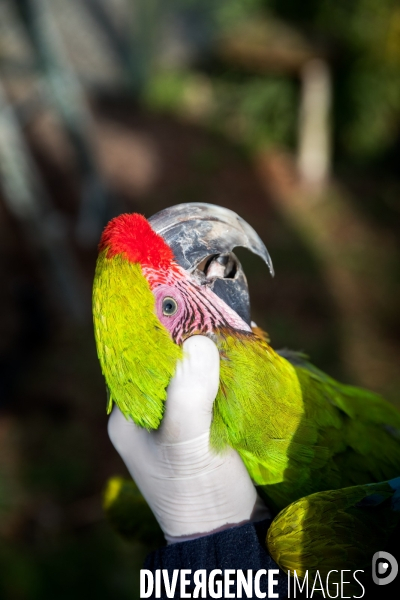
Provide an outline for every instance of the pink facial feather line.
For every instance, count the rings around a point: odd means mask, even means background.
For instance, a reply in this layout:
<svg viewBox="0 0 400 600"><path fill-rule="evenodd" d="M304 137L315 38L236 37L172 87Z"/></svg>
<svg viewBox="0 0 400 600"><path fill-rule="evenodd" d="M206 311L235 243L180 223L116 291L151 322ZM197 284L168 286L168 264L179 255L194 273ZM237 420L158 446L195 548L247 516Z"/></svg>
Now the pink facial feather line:
<svg viewBox="0 0 400 600"><path fill-rule="evenodd" d="M219 328L232 328L239 331L251 332L250 327L229 306L207 287L198 285L185 270L175 263L174 269L167 272L160 272L146 266L142 266L142 272L148 281L156 302L155 306L157 315L161 322L168 330L176 343L181 344L186 338L195 333L210 334ZM167 297L173 298L179 306L175 314L170 316L164 315L162 308L163 300Z"/></svg>

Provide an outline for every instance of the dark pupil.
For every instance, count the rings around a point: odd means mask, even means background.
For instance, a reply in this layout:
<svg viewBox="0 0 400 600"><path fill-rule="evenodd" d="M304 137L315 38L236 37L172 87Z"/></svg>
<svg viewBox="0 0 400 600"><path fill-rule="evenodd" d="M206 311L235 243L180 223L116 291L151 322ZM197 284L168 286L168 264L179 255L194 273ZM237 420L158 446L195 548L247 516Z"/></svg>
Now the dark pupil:
<svg viewBox="0 0 400 600"><path fill-rule="evenodd" d="M169 315L171 315L175 313L177 307L174 301L170 299L166 299L163 303L163 310L164 314Z"/></svg>

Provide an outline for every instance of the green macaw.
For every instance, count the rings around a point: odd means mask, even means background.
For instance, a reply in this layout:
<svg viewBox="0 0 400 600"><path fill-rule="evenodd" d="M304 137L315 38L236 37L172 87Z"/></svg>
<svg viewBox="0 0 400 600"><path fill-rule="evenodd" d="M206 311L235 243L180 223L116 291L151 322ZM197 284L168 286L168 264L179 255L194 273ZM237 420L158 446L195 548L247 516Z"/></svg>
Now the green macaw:
<svg viewBox="0 0 400 600"><path fill-rule="evenodd" d="M166 389L182 354L182 342L195 333L210 336L218 347L221 358L219 391L215 401L210 443L219 452L229 445L239 453L251 477L268 506L278 515L270 529L268 544L271 554L283 568L288 569L301 558L294 556L289 530L296 531L303 541L298 547L297 554L306 548L310 530L306 516L328 503L333 519L358 513L373 521L376 511L357 504L364 498L384 493L379 509L390 516L380 519L387 536L400 517L399 483L382 483L400 474L400 413L380 396L368 391L339 383L313 366L301 355L289 352L277 353L269 344L266 334L249 323L246 290L240 266L231 251L236 245L244 245L264 258L273 273L272 264L265 247L252 228L231 211L205 204L177 206L149 221L137 214L120 215L108 224L101 239L93 290L93 315L98 355L108 390L108 413L115 402L126 417L149 429L156 429L162 420ZM331 508L344 505L342 512ZM313 551L316 556L319 552L317 543Z"/></svg>

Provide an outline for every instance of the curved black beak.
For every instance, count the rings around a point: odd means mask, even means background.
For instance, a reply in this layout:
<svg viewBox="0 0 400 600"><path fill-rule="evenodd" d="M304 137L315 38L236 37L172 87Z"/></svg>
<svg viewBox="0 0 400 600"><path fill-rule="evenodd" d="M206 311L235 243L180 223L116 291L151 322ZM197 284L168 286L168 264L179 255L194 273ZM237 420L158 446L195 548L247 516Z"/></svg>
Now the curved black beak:
<svg viewBox="0 0 400 600"><path fill-rule="evenodd" d="M252 227L234 212L222 207L205 203L185 203L165 209L148 219L152 228L161 235L173 251L177 262L185 269L199 278L201 284L208 286L250 325L250 304L247 281L240 262L232 250L236 247L245 247L262 258L266 263L273 277L274 273L272 262L264 243Z"/></svg>

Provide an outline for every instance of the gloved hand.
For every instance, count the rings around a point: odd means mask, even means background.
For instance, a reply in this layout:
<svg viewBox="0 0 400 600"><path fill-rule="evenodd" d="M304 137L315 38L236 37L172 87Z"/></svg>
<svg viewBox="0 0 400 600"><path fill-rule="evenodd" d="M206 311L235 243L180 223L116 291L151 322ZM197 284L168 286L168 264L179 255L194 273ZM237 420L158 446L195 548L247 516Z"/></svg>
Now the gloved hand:
<svg viewBox="0 0 400 600"><path fill-rule="evenodd" d="M148 431L127 420L115 405L109 420L108 430L111 441L125 463L131 475L153 512L169 543L189 540L250 521L257 521L270 517L270 513L258 496L240 456L230 447L220 455L210 448L209 439L213 404L219 386L219 354L216 346L208 337L194 335L183 343L184 357L177 367L177 371L168 388L165 413L159 430Z"/></svg>

